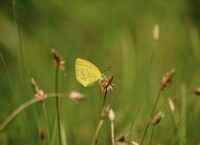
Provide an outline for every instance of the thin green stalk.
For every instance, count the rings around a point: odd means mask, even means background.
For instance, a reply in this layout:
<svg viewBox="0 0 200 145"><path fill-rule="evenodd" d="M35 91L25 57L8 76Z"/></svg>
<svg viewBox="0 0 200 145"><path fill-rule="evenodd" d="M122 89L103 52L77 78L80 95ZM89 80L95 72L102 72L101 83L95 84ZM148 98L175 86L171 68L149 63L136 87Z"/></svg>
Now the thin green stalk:
<svg viewBox="0 0 200 145"><path fill-rule="evenodd" d="M115 145L115 141L114 130L114 121L112 121L111 124L111 133L112 145Z"/></svg>
<svg viewBox="0 0 200 145"><path fill-rule="evenodd" d="M53 125L53 132L51 137L51 145L54 145L55 144L55 140L56 140L56 134L57 134L57 127L56 127L57 126L57 117L55 118L54 125ZM56 115L57 116L57 115Z"/></svg>
<svg viewBox="0 0 200 145"><path fill-rule="evenodd" d="M6 73L11 87L11 89L15 97L16 97L15 89L14 88L13 84L11 80L10 73L9 72L6 64L1 51L0 52L0 56L2 60Z"/></svg>
<svg viewBox="0 0 200 145"><path fill-rule="evenodd" d="M154 56L154 52L157 47L157 40L155 40L154 43L154 48L152 49L150 58L149 73L148 72L149 76L147 80L147 84L149 85L150 80L152 71L152 67ZM142 145L144 139L146 134L149 127L150 121L155 109L154 109L153 109L150 117L148 122L146 123L148 123L145 129L145 131L142 137L141 141L141 145ZM157 102L160 94L160 89L157 97L157 100L154 106L154 108L157 106ZM145 87L147 88L146 93L148 97L150 87ZM141 104L142 104L144 99L142 99Z"/></svg>
<svg viewBox="0 0 200 145"><path fill-rule="evenodd" d="M132 119L130 129L129 133L130 131L128 143L131 144L132 130L136 119L139 113L141 107L142 101L141 101L138 108L136 113Z"/></svg>
<svg viewBox="0 0 200 145"><path fill-rule="evenodd" d="M16 35L18 42L17 40L18 44L18 48L20 52L18 53L20 53L19 56L21 60L21 65L20 67L22 68L20 68L22 76L24 77L26 76L25 61L24 54L22 46L22 40L21 31L20 20L18 12L17 1L18 0L13 0L12 2L13 8L13 12L14 20L16 24ZM21 88L22 90L23 93L24 88ZM21 77L22 81L23 81L23 80Z"/></svg>
<svg viewBox="0 0 200 145"><path fill-rule="evenodd" d="M59 103L60 101L58 96L56 96L56 106L57 114L56 112L57 116L57 122L58 128L59 142L60 145L62 144L61 141L61 133L60 118ZM58 91L58 75L59 69L57 66L55 76L55 92L57 95Z"/></svg>
<svg viewBox="0 0 200 145"><path fill-rule="evenodd" d="M47 135L48 145L50 145L50 136L49 127L47 113L45 103L43 103L43 109L45 118L46 124Z"/></svg>
<svg viewBox="0 0 200 145"><path fill-rule="evenodd" d="M155 103L152 111L148 121L147 124L146 128L145 129L144 133L142 137L140 145L142 145L148 129L149 128L151 119L154 113L156 108L159 101L160 96L161 92L160 88L157 96L156 101Z"/></svg>
<svg viewBox="0 0 200 145"><path fill-rule="evenodd" d="M150 141L149 145L151 145L154 133L154 128L156 127L153 127L151 134Z"/></svg>
<svg viewBox="0 0 200 145"><path fill-rule="evenodd" d="M56 111L56 115L53 127L53 130L51 138L51 145L54 145L55 143L57 131L56 129L58 128L56 127L58 122L56 121L58 121L57 118L57 113ZM48 93L48 97L57 97L55 98L60 97L65 97L65 95L61 93Z"/></svg>
<svg viewBox="0 0 200 145"><path fill-rule="evenodd" d="M186 88L185 83L182 87L182 91L181 89L182 95L181 110L181 115L180 130L180 145L185 145L186 143L186 125L187 115L186 117L187 111L187 97L185 93L186 92Z"/></svg>
<svg viewBox="0 0 200 145"><path fill-rule="evenodd" d="M178 129L178 128L175 124L175 126L172 133L170 135L167 140L165 144L168 145L172 144L172 142L176 137Z"/></svg>
<svg viewBox="0 0 200 145"><path fill-rule="evenodd" d="M107 94L107 88L105 91L103 103L103 107L104 107Z"/></svg>
<svg viewBox="0 0 200 145"><path fill-rule="evenodd" d="M95 134L93 138L92 143L91 145L96 145L97 144L97 140L100 129L104 121L104 119L100 119L99 123L96 129Z"/></svg>
<svg viewBox="0 0 200 145"><path fill-rule="evenodd" d="M24 82L24 80L21 76L25 77L26 79L25 64L24 55L22 47L22 43L21 30L20 22L18 6L17 0L13 0L12 3L13 14L15 25L16 29L15 27L16 33L16 38L18 43L17 47L19 50L19 59L21 60L20 67L19 65L20 69L19 71L21 75L22 74L23 75L19 76L21 83L25 85L21 85L21 91L24 96L25 94L24 90L27 90L23 87L27 87L26 86ZM22 118L26 129L27 131L27 135L29 139L31 137L29 137L30 135L30 130L28 130L27 123L26 119L24 114L22 112Z"/></svg>
<svg viewBox="0 0 200 145"><path fill-rule="evenodd" d="M93 138L92 143L91 145L96 145L97 144L97 140L100 129L103 124L104 120L104 117L106 116L101 116L101 118L95 132L95 134ZM105 101L105 99L107 95L107 88L104 95L104 100L102 109L104 109ZM110 107L112 100L112 99L111 97L109 108L107 111L109 112Z"/></svg>

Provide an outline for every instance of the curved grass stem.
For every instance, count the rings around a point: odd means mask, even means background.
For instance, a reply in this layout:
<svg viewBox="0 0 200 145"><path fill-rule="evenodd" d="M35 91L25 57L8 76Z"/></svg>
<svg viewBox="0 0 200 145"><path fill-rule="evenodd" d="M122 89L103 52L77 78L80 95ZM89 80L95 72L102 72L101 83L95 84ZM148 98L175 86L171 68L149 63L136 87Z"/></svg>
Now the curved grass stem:
<svg viewBox="0 0 200 145"><path fill-rule="evenodd" d="M32 98L32 99L19 106L19 107L6 118L0 126L0 131L2 131L11 120L15 117L23 110L29 106L39 101L38 99L34 98Z"/></svg>
<svg viewBox="0 0 200 145"><path fill-rule="evenodd" d="M21 114L21 110L22 112L23 110L37 102L38 102L42 101L36 98L33 98L27 101L21 105L10 114L0 125L0 131L1 131L7 126L9 122L15 118L20 112ZM52 93L46 95L49 96L44 99L46 99L54 97L64 97L64 94L56 93L58 94Z"/></svg>
<svg viewBox="0 0 200 145"><path fill-rule="evenodd" d="M91 145L96 145L97 144L97 140L100 129L104 121L104 119L100 119L99 123L96 129L95 134L93 138L92 143Z"/></svg>

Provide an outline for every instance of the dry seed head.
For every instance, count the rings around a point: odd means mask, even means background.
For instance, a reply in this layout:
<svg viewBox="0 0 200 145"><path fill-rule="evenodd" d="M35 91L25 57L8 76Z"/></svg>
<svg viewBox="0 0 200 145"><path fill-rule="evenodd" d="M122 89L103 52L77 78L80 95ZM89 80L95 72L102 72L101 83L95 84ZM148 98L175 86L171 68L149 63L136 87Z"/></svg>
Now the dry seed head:
<svg viewBox="0 0 200 145"><path fill-rule="evenodd" d="M159 38L159 25L157 24L154 25L153 34L153 38L156 42Z"/></svg>
<svg viewBox="0 0 200 145"><path fill-rule="evenodd" d="M111 122L114 122L115 120L115 114L113 110L111 109L110 108L108 116Z"/></svg>
<svg viewBox="0 0 200 145"><path fill-rule="evenodd" d="M198 87L194 89L194 93L199 96L200 96L200 87Z"/></svg>
<svg viewBox="0 0 200 145"><path fill-rule="evenodd" d="M76 91L72 91L71 93L70 91L69 97L71 100L76 101L80 101L85 99L87 97L85 95L81 93Z"/></svg>
<svg viewBox="0 0 200 145"><path fill-rule="evenodd" d="M113 73L107 80L106 78L102 84L102 91L105 91L108 90L106 91L113 90L113 85L115 84L112 84L113 78Z"/></svg>
<svg viewBox="0 0 200 145"><path fill-rule="evenodd" d="M38 99L41 103L43 103L47 97L47 96L42 89L39 88L37 84L33 78L31 78L32 88L33 86L34 92L34 97Z"/></svg>
<svg viewBox="0 0 200 145"><path fill-rule="evenodd" d="M46 138L46 133L44 129L40 129L39 132L39 136L42 141Z"/></svg>
<svg viewBox="0 0 200 145"><path fill-rule="evenodd" d="M158 124L165 115L163 112L158 112L160 113L157 113L153 120L152 125L155 126Z"/></svg>
<svg viewBox="0 0 200 145"><path fill-rule="evenodd" d="M173 114L175 111L175 105L172 99L170 97L168 100L168 104L171 111Z"/></svg>
<svg viewBox="0 0 200 145"><path fill-rule="evenodd" d="M116 145L128 145L126 142L125 137L126 136L123 135L119 136L116 140Z"/></svg>
<svg viewBox="0 0 200 145"><path fill-rule="evenodd" d="M125 142L125 135L122 135L120 136L116 139L118 142Z"/></svg>
<svg viewBox="0 0 200 145"><path fill-rule="evenodd" d="M172 69L172 70L166 73L163 77L160 83L160 89L163 90L167 87L171 85L172 81L172 79L175 73L175 69Z"/></svg>
<svg viewBox="0 0 200 145"><path fill-rule="evenodd" d="M133 141L131 141L131 144L134 145L139 145L137 142Z"/></svg>
<svg viewBox="0 0 200 145"><path fill-rule="evenodd" d="M38 86L33 78L31 78L31 83L34 90L34 93L37 94L41 91L40 90Z"/></svg>
<svg viewBox="0 0 200 145"><path fill-rule="evenodd" d="M57 52L55 49L52 49L52 52L55 63L57 68L63 70L64 70L64 64L65 62L62 58Z"/></svg>

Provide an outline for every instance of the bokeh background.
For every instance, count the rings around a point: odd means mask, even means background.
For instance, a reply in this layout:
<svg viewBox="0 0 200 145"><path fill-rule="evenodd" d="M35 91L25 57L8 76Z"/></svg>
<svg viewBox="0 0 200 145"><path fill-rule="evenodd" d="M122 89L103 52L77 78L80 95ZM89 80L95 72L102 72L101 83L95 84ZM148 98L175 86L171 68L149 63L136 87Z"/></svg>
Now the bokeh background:
<svg viewBox="0 0 200 145"><path fill-rule="evenodd" d="M177 71L172 85L163 92L157 109L165 112L165 117L155 130L153 144L173 145L182 144L187 144L196 145L200 142L200 138L199 134L200 128L199 122L200 118L200 98L192 94L186 94L184 99L186 102L186 108L183 108L183 100L182 95L175 100L178 121L178 128L174 134L175 125L173 117L167 105L167 99L175 96L184 92L191 91L196 87L200 85L200 40L199 36L200 22L200 2L197 0L155 0L151 1L145 0L108 0L98 0L94 1L90 0L76 0L72 1L64 0L45 0L41 1L35 0L1 0L0 5L0 49L1 53L0 70L0 120L1 122L13 111L20 105L33 97L33 92L29 78L33 77L41 88L47 93L54 92L55 88L55 66L53 62L51 51L53 48L57 50L65 61L65 70L59 73L59 92L68 94L72 91L78 91L86 95L86 99L78 104L66 98L61 98L61 116L62 128L65 132L65 137L69 145L86 144L90 144L99 120L99 114L102 106L103 94L98 84L88 88L85 88L76 81L74 65L76 58L80 57L90 61L96 65L102 72L111 66L111 70L105 71L106 75L114 74L114 90L108 93L107 99L113 97L112 103L112 107L116 114L115 129L116 137L122 135L128 135L131 124L134 120L134 124L131 137L134 141L140 142L159 89L159 82L164 74L173 68ZM42 144L38 133L41 128L45 128L46 124L43 109L41 103L37 103L27 108L13 120L6 127L0 134L0 144L12 145L28 145ZM52 134L55 117L55 98L45 101L50 132ZM99 144L106 145L111 144L110 133L110 121L106 120L99 134ZM155 25L159 26L159 40L153 39L153 32ZM145 140L145 144L149 143L150 131L150 127ZM135 118L135 115L140 105L139 113ZM181 116L181 112L185 112L185 118Z"/></svg>

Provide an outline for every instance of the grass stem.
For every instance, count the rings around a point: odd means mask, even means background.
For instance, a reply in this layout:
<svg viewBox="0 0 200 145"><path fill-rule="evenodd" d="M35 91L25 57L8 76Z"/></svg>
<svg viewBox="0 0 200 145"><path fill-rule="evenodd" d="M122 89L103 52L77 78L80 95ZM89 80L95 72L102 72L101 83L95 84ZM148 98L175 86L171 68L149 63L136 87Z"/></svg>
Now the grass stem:
<svg viewBox="0 0 200 145"><path fill-rule="evenodd" d="M2 131L11 120L15 117L23 110L29 106L39 101L37 100L39 99L33 98L32 99L19 106L19 107L6 118L0 126L0 131Z"/></svg>
<svg viewBox="0 0 200 145"><path fill-rule="evenodd" d="M48 145L50 145L50 136L49 127L47 113L45 103L43 103L43 109L46 123L47 139L48 143Z"/></svg>
<svg viewBox="0 0 200 145"><path fill-rule="evenodd" d="M152 141L154 133L154 128L156 127L153 127L151 134L150 141L149 145L153 144L152 143Z"/></svg>
<svg viewBox="0 0 200 145"><path fill-rule="evenodd" d="M156 101L155 103L152 111L148 121L147 124L146 128L145 129L144 133L142 137L140 145L142 145L144 141L144 139L146 135L148 128L149 128L151 119L154 113L156 108L159 101L160 96L161 92L161 91L160 88L157 96Z"/></svg>
<svg viewBox="0 0 200 145"><path fill-rule="evenodd" d="M137 117L139 113L141 107L142 101L141 101L138 108L136 113L132 119L130 129L129 133L130 131L128 143L131 144L132 130Z"/></svg>
<svg viewBox="0 0 200 145"><path fill-rule="evenodd" d="M187 97L185 92L187 92L186 90L186 86L187 85L183 84L181 89L182 95L181 110L181 117L180 122L181 120L180 125L180 145L185 145L186 143L186 125L187 115L186 117L187 111Z"/></svg>
<svg viewBox="0 0 200 145"><path fill-rule="evenodd" d="M92 143L91 145L96 145L97 144L97 140L100 129L104 121L104 119L100 119L99 123L96 129L95 134L93 138Z"/></svg>
<svg viewBox="0 0 200 145"><path fill-rule="evenodd" d="M38 102L42 101L36 98L33 98L27 101L21 105L10 114L0 125L0 131L1 131L7 126L9 122L17 116L22 111L31 105L37 102ZM54 93L50 93L50 94L46 96L49 96L44 99L46 99L56 97L64 97L64 95L59 93L55 94Z"/></svg>
<svg viewBox="0 0 200 145"><path fill-rule="evenodd" d="M59 141L59 145L63 144L61 142L61 131L60 122L60 118L59 103L60 101L58 96L56 96L56 106L57 114L56 112L57 116L57 120L58 130ZM57 95L58 91L58 75L59 69L57 66L55 76L55 92Z"/></svg>
<svg viewBox="0 0 200 145"><path fill-rule="evenodd" d="M112 145L115 145L115 141L114 132L114 122L112 120L111 125L111 133Z"/></svg>

